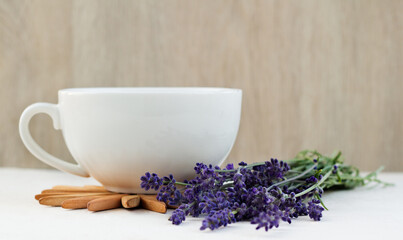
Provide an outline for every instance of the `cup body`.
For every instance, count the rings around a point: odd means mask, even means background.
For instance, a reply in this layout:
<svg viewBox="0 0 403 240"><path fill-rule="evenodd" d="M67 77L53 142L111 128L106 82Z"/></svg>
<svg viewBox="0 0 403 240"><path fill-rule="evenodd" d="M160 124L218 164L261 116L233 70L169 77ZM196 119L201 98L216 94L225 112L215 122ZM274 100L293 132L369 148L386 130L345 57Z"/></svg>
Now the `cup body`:
<svg viewBox="0 0 403 240"><path fill-rule="evenodd" d="M140 177L146 172L154 172L160 175L172 174L179 180L188 179L194 176L194 167L197 162L202 162L206 164L220 165L228 155L235 141L239 127L241 111L242 91L238 89L212 88L89 88L87 89L65 89L59 91L59 99L60 127L69 150L74 158L89 174L105 186L108 190L129 193L145 193L140 187Z"/></svg>

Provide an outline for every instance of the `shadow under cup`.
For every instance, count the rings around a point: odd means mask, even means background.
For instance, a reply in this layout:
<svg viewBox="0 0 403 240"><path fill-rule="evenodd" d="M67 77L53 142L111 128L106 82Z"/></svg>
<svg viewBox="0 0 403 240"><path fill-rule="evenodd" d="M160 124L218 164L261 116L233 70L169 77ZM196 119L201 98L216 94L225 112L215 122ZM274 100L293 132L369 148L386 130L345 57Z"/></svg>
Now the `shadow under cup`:
<svg viewBox="0 0 403 240"><path fill-rule="evenodd" d="M226 159L236 139L240 121L242 96L242 91L238 89L213 88L81 88L59 90L59 104L37 103L30 106L23 113L20 120L20 133L24 143L34 156L55 168L81 176L92 176L111 191L129 193L145 193L144 189L140 189L140 177L147 172L154 172L162 176L173 174L177 180L189 179L194 176L194 167L196 163L201 162L206 164L219 165ZM53 118L55 129L61 129L67 146L78 165L67 163L47 153L35 143L30 134L28 128L29 121L36 113L48 113Z"/></svg>

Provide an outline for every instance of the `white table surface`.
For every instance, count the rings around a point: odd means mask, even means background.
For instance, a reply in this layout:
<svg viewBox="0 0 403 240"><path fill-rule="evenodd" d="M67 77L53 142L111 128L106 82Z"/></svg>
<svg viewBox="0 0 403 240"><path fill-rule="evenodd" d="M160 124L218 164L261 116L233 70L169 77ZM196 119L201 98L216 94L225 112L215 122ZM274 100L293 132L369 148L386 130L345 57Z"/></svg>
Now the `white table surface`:
<svg viewBox="0 0 403 240"><path fill-rule="evenodd" d="M181 226L173 226L168 220L171 210L166 214L155 213L141 209L128 210L124 209L117 209L100 212L90 212L85 209L79 210L68 210L56 207L40 206L33 196L44 189L57 185L75 185L98 184L95 180L88 178L82 178L54 170L0 168L0 239L165 239L189 239L193 240L202 239L299 239L403 239L403 173L384 173L380 175L381 179L395 183L394 187L368 187L358 188L353 191L341 191L325 194L324 201L329 210L323 212L323 219L319 222L315 222L306 217L295 218L292 224L282 222L278 229L256 231L255 226L245 222L232 224L225 228L212 231L208 230L200 231L201 219L189 217Z"/></svg>

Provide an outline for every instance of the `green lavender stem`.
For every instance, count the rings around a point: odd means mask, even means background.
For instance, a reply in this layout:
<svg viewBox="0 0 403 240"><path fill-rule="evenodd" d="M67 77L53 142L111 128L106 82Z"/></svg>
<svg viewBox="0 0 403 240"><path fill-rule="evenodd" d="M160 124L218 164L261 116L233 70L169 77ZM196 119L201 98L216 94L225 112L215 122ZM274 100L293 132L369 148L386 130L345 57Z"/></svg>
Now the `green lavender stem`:
<svg viewBox="0 0 403 240"><path fill-rule="evenodd" d="M329 177L332 172L330 169L322 178L322 179L315 184L310 187L302 192L295 195L295 197L298 197L310 192L311 191L319 186Z"/></svg>
<svg viewBox="0 0 403 240"><path fill-rule="evenodd" d="M284 184L288 182L290 182L298 179L301 178L310 172L316 167L317 167L317 164L315 164L313 165L305 171L302 173L298 175L293 177L280 182L274 184L268 187L267 190L268 191L274 187L277 186Z"/></svg>

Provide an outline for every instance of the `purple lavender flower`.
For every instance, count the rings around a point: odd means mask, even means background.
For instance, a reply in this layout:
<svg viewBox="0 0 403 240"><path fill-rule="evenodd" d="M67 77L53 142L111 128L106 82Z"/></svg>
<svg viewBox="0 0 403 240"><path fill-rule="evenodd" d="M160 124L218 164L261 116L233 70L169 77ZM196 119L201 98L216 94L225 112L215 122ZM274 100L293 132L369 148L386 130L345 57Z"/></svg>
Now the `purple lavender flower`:
<svg viewBox="0 0 403 240"><path fill-rule="evenodd" d="M224 169L227 170L233 170L234 169L234 165L231 163L229 163L229 165L228 163Z"/></svg>
<svg viewBox="0 0 403 240"><path fill-rule="evenodd" d="M242 161L238 163L238 165L243 167L249 165L243 161Z"/></svg>
<svg viewBox="0 0 403 240"><path fill-rule="evenodd" d="M202 163L196 163L196 165L194 169L196 173L196 174L201 175L199 176L203 179L206 179L213 176L215 174L214 169L211 164L208 166Z"/></svg>
<svg viewBox="0 0 403 240"><path fill-rule="evenodd" d="M179 209L174 210L170 218L169 219L174 225L178 225L182 223L182 221L184 221L186 217L185 218L185 213L182 209L178 208Z"/></svg>
<svg viewBox="0 0 403 240"><path fill-rule="evenodd" d="M277 161L279 160L275 159L272 158L270 162L268 161L265 162L265 165L264 174L268 177L272 179L283 179L284 174L289 170L290 170L290 168L288 164L282 161Z"/></svg>
<svg viewBox="0 0 403 240"><path fill-rule="evenodd" d="M153 173L151 175L148 171L144 176L141 177L141 181L142 181L140 186L146 190L152 189L156 190L160 189L159 188L162 184L163 180L159 178L157 174Z"/></svg>
<svg viewBox="0 0 403 240"><path fill-rule="evenodd" d="M281 214L280 214L277 212L272 212L268 213L264 212L261 212L258 216L253 218L251 222L253 224L257 224L259 225L255 228L258 229L264 227L266 231L267 231L272 228L275 227L277 228L279 226L279 222L281 218Z"/></svg>
<svg viewBox="0 0 403 240"><path fill-rule="evenodd" d="M209 229L213 230L224 227L233 222L247 220L257 225L256 229L264 228L266 230L279 226L281 221L291 223L292 219L301 216L309 215L313 220L317 221L321 219L324 208L319 205L322 201L318 200L323 194L322 184L330 175L334 171L338 170L333 159L322 157L318 160L310 155L309 157L302 159L297 158L290 162L291 166L295 167L294 161L299 165L291 171L288 163L273 158L268 161L260 163L247 164L243 162L239 163L239 167L235 169L234 164L228 164L222 169L198 162L194 168L196 175L193 179L177 182L172 175L160 178L155 174L146 173L141 179L141 186L145 189L160 189L156 199L174 205L179 206L172 214L169 220L176 225L182 224L188 214L195 217L204 216L200 230ZM346 172L343 165L339 165L340 171Z"/></svg>
<svg viewBox="0 0 403 240"><path fill-rule="evenodd" d="M306 205L306 204L301 201L297 201L295 205L293 211L291 213L293 218L297 218L299 216L304 216L308 215L308 211Z"/></svg>
<svg viewBox="0 0 403 240"><path fill-rule="evenodd" d="M227 198L226 194L220 191L219 191L215 193L216 194L210 193L206 194L203 198L203 202L200 203L199 206L201 209L201 213L207 213L207 214L213 211L217 211L222 210L228 208L231 204L227 199Z"/></svg>
<svg viewBox="0 0 403 240"><path fill-rule="evenodd" d="M339 166L335 165L334 164L332 173L335 174L337 173L338 167Z"/></svg>
<svg viewBox="0 0 403 240"><path fill-rule="evenodd" d="M316 199L312 199L309 203L308 201L308 213L310 218L316 221L320 221L320 220L322 216L322 211L325 209L317 204L320 204L320 201Z"/></svg>
<svg viewBox="0 0 403 240"><path fill-rule="evenodd" d="M318 180L315 176L311 176L305 180L307 183L314 183L318 182Z"/></svg>
<svg viewBox="0 0 403 240"><path fill-rule="evenodd" d="M202 225L200 229L200 230L204 230L208 228L212 230L216 229L222 226L226 226L231 223L236 222L234 215L229 209L222 209L224 210L214 211L202 221Z"/></svg>
<svg viewBox="0 0 403 240"><path fill-rule="evenodd" d="M153 173L154 174L150 174L148 171L144 176L141 177L141 181L142 181L140 186L146 190L153 189L158 190L161 186L161 188L157 195L157 200L165 202L171 205L180 205L182 201L182 196L181 192L177 189L175 185L176 181L174 178L172 174L167 177L159 178L157 174Z"/></svg>
<svg viewBox="0 0 403 240"><path fill-rule="evenodd" d="M179 190L175 189L173 193L172 192L172 196L168 198L168 204L174 206L180 205L182 201L182 195Z"/></svg>

